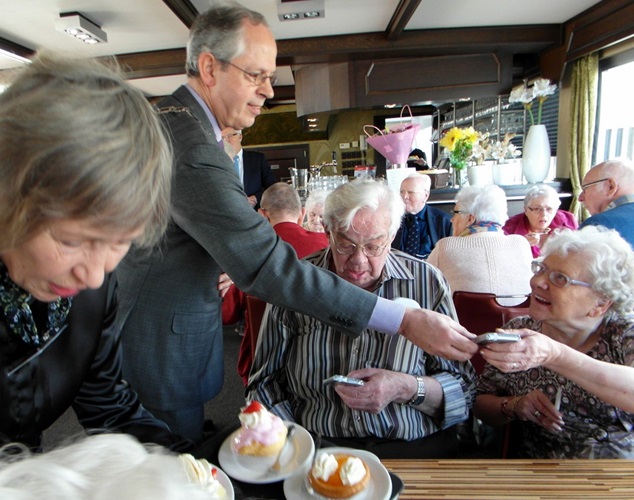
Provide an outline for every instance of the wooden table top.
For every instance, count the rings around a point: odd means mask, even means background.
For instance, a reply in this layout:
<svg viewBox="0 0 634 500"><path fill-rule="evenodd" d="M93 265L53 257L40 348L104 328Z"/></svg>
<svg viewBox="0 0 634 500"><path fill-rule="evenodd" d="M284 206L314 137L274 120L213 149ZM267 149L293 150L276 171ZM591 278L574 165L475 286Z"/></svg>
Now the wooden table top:
<svg viewBox="0 0 634 500"><path fill-rule="evenodd" d="M385 459L381 462L404 481L405 488L399 498L403 500L438 499L575 499L585 498L634 499L634 460L531 460L497 459L407 460Z"/></svg>

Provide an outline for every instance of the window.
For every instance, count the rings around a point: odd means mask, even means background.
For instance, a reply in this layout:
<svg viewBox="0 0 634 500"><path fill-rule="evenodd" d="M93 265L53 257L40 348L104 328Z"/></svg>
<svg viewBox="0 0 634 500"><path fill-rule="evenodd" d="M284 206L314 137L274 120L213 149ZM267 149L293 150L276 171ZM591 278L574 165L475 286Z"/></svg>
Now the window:
<svg viewBox="0 0 634 500"><path fill-rule="evenodd" d="M634 160L634 95L632 91L632 83L634 79L634 53L629 61L619 65L619 61L609 60L601 62L600 84L599 91L599 110L597 116L597 130L595 144L595 158L593 165L611 158L624 157Z"/></svg>

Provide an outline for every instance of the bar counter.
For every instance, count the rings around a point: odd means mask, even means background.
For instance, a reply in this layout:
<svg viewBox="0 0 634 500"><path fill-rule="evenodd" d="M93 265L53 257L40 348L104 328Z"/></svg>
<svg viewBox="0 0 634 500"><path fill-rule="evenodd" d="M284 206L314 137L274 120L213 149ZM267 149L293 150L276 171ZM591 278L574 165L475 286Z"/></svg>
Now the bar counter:
<svg viewBox="0 0 634 500"><path fill-rule="evenodd" d="M400 477L405 486L399 500L443 499L578 499L589 498L634 499L634 460L541 460L489 459L414 460L385 459L381 461L387 469Z"/></svg>

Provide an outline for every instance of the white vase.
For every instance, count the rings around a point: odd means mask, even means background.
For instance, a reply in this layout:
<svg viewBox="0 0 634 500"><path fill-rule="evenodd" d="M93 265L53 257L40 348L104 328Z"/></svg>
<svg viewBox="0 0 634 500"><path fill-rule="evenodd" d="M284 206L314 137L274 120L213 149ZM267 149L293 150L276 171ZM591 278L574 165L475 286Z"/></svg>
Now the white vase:
<svg viewBox="0 0 634 500"><path fill-rule="evenodd" d="M473 165L469 166L467 170L469 183L471 185L485 185L493 183L493 174L492 165L487 163L479 165Z"/></svg>
<svg viewBox="0 0 634 500"><path fill-rule="evenodd" d="M521 183L521 175L520 171L521 165L521 160L514 159L506 162L493 165L493 183L499 186L506 186Z"/></svg>
<svg viewBox="0 0 634 500"><path fill-rule="evenodd" d="M550 166L550 145L545 125L532 125L529 129L524 145L522 156L522 171L525 178L528 183L539 183L544 181L548 174Z"/></svg>

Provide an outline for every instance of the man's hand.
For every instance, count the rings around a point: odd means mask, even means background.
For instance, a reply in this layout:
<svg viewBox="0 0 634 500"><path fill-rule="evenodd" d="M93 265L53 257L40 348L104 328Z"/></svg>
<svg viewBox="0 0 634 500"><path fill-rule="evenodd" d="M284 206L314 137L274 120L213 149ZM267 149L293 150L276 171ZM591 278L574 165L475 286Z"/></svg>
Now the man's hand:
<svg viewBox="0 0 634 500"><path fill-rule="evenodd" d="M252 208L253 207L257 204L257 197L254 195L250 195L252 196L248 196L247 199Z"/></svg>
<svg viewBox="0 0 634 500"><path fill-rule="evenodd" d="M346 405L352 409L377 414L385 408L390 402L403 402L411 399L412 376L403 373L374 368L359 369L347 374L356 378L362 378L366 383L362 386L351 386L343 384L335 384L335 390Z"/></svg>
<svg viewBox="0 0 634 500"><path fill-rule="evenodd" d="M233 284L233 282L229 276L225 273L221 273L218 279L218 283L217 287L221 298L224 298L229 289Z"/></svg>
<svg viewBox="0 0 634 500"><path fill-rule="evenodd" d="M407 308L400 328L399 333L416 345L428 353L452 360L467 361L478 351L478 345L472 340L476 337L458 323L447 316L430 310Z"/></svg>

